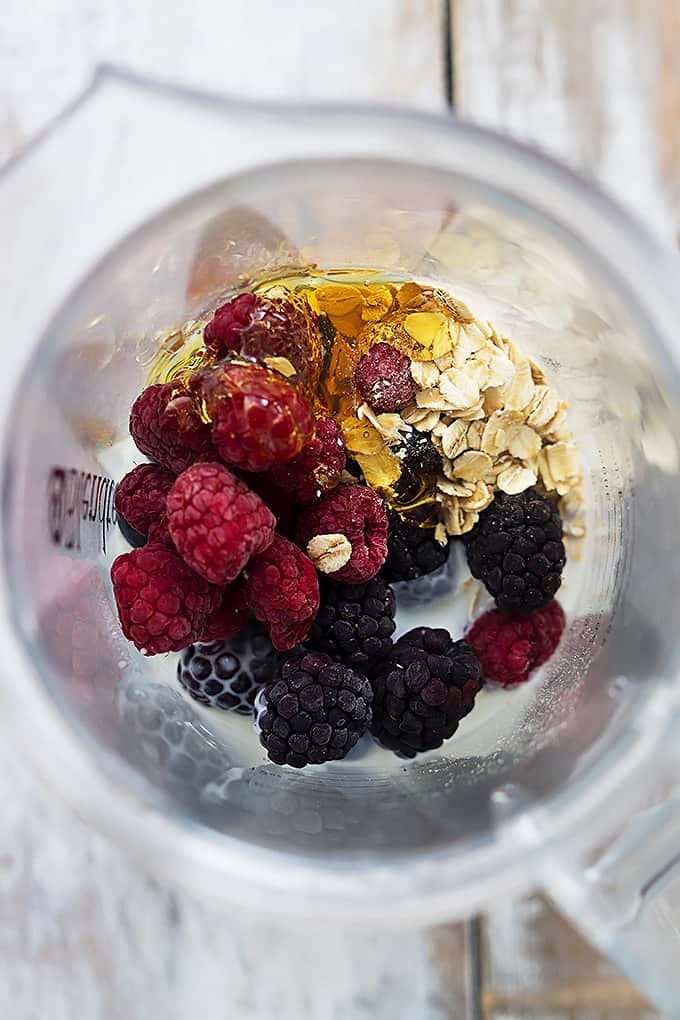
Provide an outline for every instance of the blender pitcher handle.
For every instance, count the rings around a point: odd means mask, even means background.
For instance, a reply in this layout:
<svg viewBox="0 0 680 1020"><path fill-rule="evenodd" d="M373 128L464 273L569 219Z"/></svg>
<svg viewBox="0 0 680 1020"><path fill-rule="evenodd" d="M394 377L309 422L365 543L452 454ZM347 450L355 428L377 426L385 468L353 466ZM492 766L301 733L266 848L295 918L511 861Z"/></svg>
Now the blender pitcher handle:
<svg viewBox="0 0 680 1020"><path fill-rule="evenodd" d="M642 809L631 816L624 829L595 854L584 869L583 862L556 855L546 860L544 879L548 893L556 905L582 933L623 971L662 1013L666 1020L680 1020L680 822L680 784L675 787L664 800Z"/></svg>

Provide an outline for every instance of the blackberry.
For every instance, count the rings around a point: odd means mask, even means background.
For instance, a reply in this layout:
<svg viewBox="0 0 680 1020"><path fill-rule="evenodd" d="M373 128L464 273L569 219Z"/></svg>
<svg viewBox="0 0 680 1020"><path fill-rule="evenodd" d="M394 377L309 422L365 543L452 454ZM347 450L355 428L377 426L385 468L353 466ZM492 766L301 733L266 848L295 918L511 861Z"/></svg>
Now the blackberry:
<svg viewBox="0 0 680 1020"><path fill-rule="evenodd" d="M118 511L117 516L117 522L122 535L128 544L133 548L140 548L146 545L148 540L146 536L134 529L124 517Z"/></svg>
<svg viewBox="0 0 680 1020"><path fill-rule="evenodd" d="M442 460L431 439L427 433L415 430L408 435L395 451L401 460L403 470L417 476L428 475L439 475L442 471Z"/></svg>
<svg viewBox="0 0 680 1020"><path fill-rule="evenodd" d="M258 624L251 624L243 631L226 640L192 644L181 653L177 671L178 681L194 700L209 707L233 711L242 715L252 714L256 696L261 687L271 679L279 664L281 656L274 649L263 629Z"/></svg>
<svg viewBox="0 0 680 1020"><path fill-rule="evenodd" d="M303 650L288 655L270 683L264 689L258 702L257 722L261 743L273 763L301 768L309 764L319 764L344 758L371 724L371 705L373 694L368 680L323 653Z"/></svg>
<svg viewBox="0 0 680 1020"><path fill-rule="evenodd" d="M389 516L388 545L387 557L383 569L383 574L388 581L410 581L435 571L447 561L449 554L449 545L442 546L434 539L434 529L422 527L402 520L397 513L391 512Z"/></svg>
<svg viewBox="0 0 680 1020"><path fill-rule="evenodd" d="M310 647L327 653L336 660L360 672L364 672L369 664L388 653L392 645L391 636L395 629L395 600L393 591L379 575L364 584L337 583L329 579L320 581L321 602L308 639Z"/></svg>
<svg viewBox="0 0 680 1020"><path fill-rule="evenodd" d="M411 630L396 642L390 655L378 663L371 675L374 697L372 733L382 745L405 757L411 758L421 752L437 748L455 732L461 719L471 711L476 696L483 684L481 665L473 648L463 640L454 642L447 630L423 627Z"/></svg>
<svg viewBox="0 0 680 1020"><path fill-rule="evenodd" d="M480 514L479 521L471 531L463 536L469 566L473 576L481 580L501 610L526 614L547 605L560 587L562 571L566 560L562 536L562 523L559 511L552 500L533 489L512 496L498 491L490 506Z"/></svg>

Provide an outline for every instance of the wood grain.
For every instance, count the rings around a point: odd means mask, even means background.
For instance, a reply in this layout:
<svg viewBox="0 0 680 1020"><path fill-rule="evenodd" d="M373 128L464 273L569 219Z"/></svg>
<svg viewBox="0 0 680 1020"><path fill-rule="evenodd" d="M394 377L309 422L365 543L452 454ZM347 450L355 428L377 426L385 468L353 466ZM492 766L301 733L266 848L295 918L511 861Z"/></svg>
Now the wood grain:
<svg viewBox="0 0 680 1020"><path fill-rule="evenodd" d="M194 0L169 4L163 0L58 0L4 0L0 7L0 163L24 144L84 87L98 62L111 62L131 66L148 74L180 83L187 82L224 93L301 100L349 100L402 103L428 109L441 108L445 103L441 25L442 5L438 0L344 0L342 4L296 0L251 0L247 3L225 0Z"/></svg>
<svg viewBox="0 0 680 1020"><path fill-rule="evenodd" d="M680 207L678 203L679 61L678 0L476 0L453 0L456 38L456 93L464 115L528 141L595 178L664 237L673 237Z"/></svg>

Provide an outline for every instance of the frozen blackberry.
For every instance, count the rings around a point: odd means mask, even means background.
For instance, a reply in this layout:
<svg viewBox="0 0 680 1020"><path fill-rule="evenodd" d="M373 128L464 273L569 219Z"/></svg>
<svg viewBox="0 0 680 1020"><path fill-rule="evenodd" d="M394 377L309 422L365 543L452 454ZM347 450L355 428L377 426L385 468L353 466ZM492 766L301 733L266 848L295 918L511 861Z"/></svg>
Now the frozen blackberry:
<svg viewBox="0 0 680 1020"><path fill-rule="evenodd" d="M374 697L372 733L382 745L409 759L421 752L437 748L455 732L461 719L470 712L483 682L480 662L473 648L463 640L454 642L447 630L422 627L409 631L396 642L390 654L376 665L371 674Z"/></svg>
<svg viewBox="0 0 680 1020"><path fill-rule="evenodd" d="M257 720L261 743L273 763L299 768L344 758L371 724L371 705L373 694L368 680L321 652L301 650L297 653L287 655L271 683L266 686L260 696Z"/></svg>
<svg viewBox="0 0 680 1020"><path fill-rule="evenodd" d="M360 672L364 672L369 664L388 653L392 645L391 636L395 629L395 600L393 591L378 575L365 584L337 583L331 580L322 580L320 584L320 605L308 639L310 647L324 652L346 665Z"/></svg>
<svg viewBox="0 0 680 1020"><path fill-rule="evenodd" d="M471 531L463 536L469 566L474 577L481 580L501 610L526 614L547 605L560 587L562 571L566 560L562 536L562 520L555 502L533 489L512 496L499 491L490 506L480 514L479 521Z"/></svg>
<svg viewBox="0 0 680 1020"><path fill-rule="evenodd" d="M181 685L195 701L210 707L234 711L245 716L252 713L256 695L262 686L271 679L280 661L280 654L276 652L260 625L252 624L243 631L229 639L191 645L181 653L176 674Z"/></svg>
<svg viewBox="0 0 680 1020"><path fill-rule="evenodd" d="M402 463L402 470L406 470L413 475L420 476L424 475L428 476L442 474L442 458L434 446L430 437L427 433L416 430L407 435L403 442L395 450Z"/></svg>
<svg viewBox="0 0 680 1020"><path fill-rule="evenodd" d="M449 554L449 545L442 546L434 538L434 529L419 526L402 520L397 513L391 512L389 516L388 545L387 557L382 572L387 581L410 581L435 571L447 561Z"/></svg>

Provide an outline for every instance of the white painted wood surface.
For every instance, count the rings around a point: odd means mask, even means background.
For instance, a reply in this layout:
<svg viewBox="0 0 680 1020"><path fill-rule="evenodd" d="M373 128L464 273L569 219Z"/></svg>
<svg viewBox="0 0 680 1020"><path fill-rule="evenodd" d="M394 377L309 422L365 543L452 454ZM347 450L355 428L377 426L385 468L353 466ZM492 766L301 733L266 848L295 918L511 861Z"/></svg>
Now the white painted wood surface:
<svg viewBox="0 0 680 1020"><path fill-rule="evenodd" d="M122 855L55 804L6 749L0 752L0 1016L5 1020L185 1020L269 1020L274 1016L296 1020L450 1020L464 1015L460 976L463 956L460 927L434 935L405 932L393 937L324 930L284 931L257 921L208 913L183 894L160 888ZM0 7L0 163L16 153L83 88L98 61L127 64L151 74L240 94L312 99L399 101L435 110L445 104L440 2L433 0L344 0L340 3L262 0L194 0L177 4L159 0L5 0Z"/></svg>

